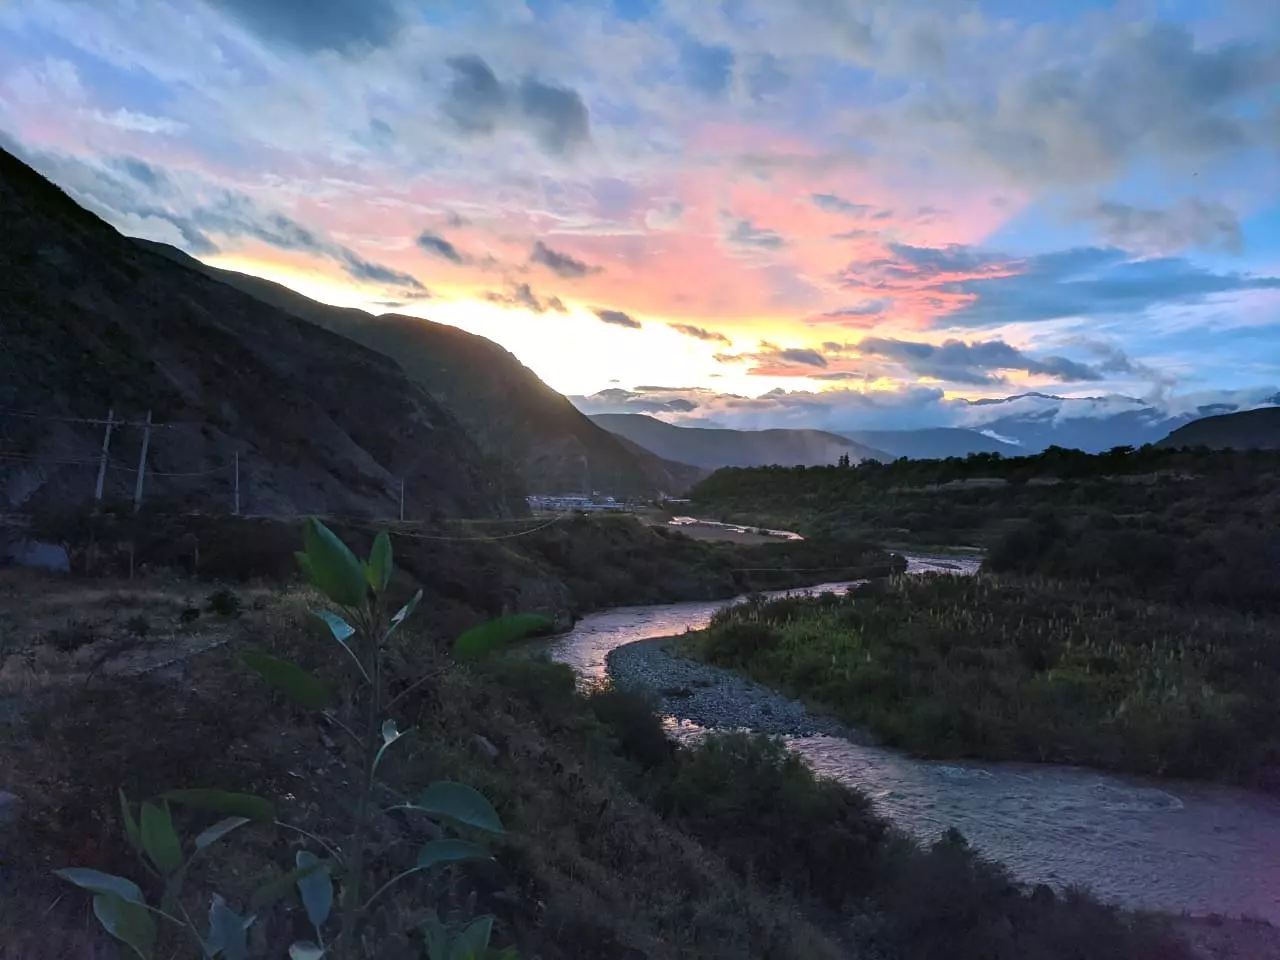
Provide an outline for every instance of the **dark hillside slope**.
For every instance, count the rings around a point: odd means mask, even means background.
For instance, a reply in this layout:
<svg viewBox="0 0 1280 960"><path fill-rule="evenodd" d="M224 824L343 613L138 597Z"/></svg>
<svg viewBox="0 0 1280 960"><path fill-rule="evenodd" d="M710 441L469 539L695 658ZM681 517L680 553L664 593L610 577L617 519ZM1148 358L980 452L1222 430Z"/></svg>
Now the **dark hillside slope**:
<svg viewBox="0 0 1280 960"><path fill-rule="evenodd" d="M1212 449L1280 449L1280 407L1267 407L1259 409L1209 417L1191 422L1173 431L1156 445L1163 447L1208 447Z"/></svg>
<svg viewBox="0 0 1280 960"><path fill-rule="evenodd" d="M662 457L710 470L728 466L814 465L834 465L841 455L848 454L854 463L870 459L886 461L893 459L883 452L839 435L808 429L773 429L756 431L675 426L649 416L638 414L599 414L590 418L601 426Z"/></svg>
<svg viewBox="0 0 1280 960"><path fill-rule="evenodd" d="M385 358L167 259L122 236L9 153L0 150L0 440L0 510L78 504L91 497L103 427L79 421L114 414L139 422L149 410L157 423L174 425L152 431L145 503L208 512L230 510L234 479L229 463L239 453L243 511L269 515L321 512L392 516L404 482L407 515L501 516L525 510L518 487L481 453L452 417ZM115 430L105 485L108 499L132 495L142 430L128 427Z"/></svg>
<svg viewBox="0 0 1280 960"><path fill-rule="evenodd" d="M491 340L448 325L397 314L375 316L358 309L336 307L309 299L285 286L259 277L210 267L167 245L147 243L151 248L290 313L394 358L407 374L460 419L483 449L510 462L532 492L553 493L590 489L628 495L682 492L702 477L702 472L629 447L579 413L565 397L551 389L509 352Z"/></svg>

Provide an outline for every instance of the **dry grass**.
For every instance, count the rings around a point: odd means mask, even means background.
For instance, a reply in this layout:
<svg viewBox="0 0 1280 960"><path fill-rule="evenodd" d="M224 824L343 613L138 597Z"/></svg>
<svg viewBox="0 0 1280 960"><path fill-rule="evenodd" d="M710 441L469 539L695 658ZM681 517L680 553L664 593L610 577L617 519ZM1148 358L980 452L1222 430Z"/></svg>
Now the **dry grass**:
<svg viewBox="0 0 1280 960"><path fill-rule="evenodd" d="M341 660L306 621L307 591L242 591L245 613L218 621L218 646L190 646L216 633L198 619L192 624L173 623L208 590L187 582L88 583L30 573L6 574L0 586L0 622L14 628L5 634L4 700L21 705L15 716L0 715L0 786L23 800L22 829L0 832L6 891L0 907L0 960L111 957L80 893L50 876L57 866L81 865L139 877L120 834L115 792L121 786L136 800L177 787L215 786L261 794L276 801L282 819L324 836L340 835L350 763L339 734L270 695L239 666L237 656L250 645L295 658L333 681L340 679ZM377 920L379 926L403 925L429 904L495 913L499 942L517 944L522 956L551 960L775 957L834 958L842 953L789 904L736 879L721 860L666 824L625 790L610 759L595 747L586 711L568 696L563 717L550 719L491 677L449 664L435 638L405 630L399 672L405 682L435 670L439 677L404 702L399 725L418 727L388 773L403 794L443 776L473 783L493 798L510 830L491 869L463 871L434 887L407 887ZM191 911L204 913L211 888L239 900L292 858L301 841L282 828L242 830L192 883ZM154 627L132 647L182 656L164 668L135 675L85 671L84 653L126 633L124 624L140 616ZM413 857L424 827L388 816L378 823L374 870L389 877ZM254 926L260 955L279 956L291 939L308 933L299 907L283 901ZM49 634L83 623L92 643L59 651ZM377 949L378 958L417 956L399 937L388 937ZM496 759L477 745L476 733L498 748Z"/></svg>

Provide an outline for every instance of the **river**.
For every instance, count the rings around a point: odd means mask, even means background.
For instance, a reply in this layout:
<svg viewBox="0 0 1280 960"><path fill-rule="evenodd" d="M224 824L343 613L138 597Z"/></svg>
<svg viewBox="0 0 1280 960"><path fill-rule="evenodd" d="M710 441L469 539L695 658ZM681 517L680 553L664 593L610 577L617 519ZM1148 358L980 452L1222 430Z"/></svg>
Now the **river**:
<svg viewBox="0 0 1280 960"><path fill-rule="evenodd" d="M1085 886L1103 899L1136 908L1252 916L1280 924L1280 800L1223 786L1118 776L1080 768L1051 765L919 761L885 748L862 745L830 735L787 739L817 772L840 780L867 793L887 818L926 841L954 825L985 855L1004 863L1023 881ZM549 653L587 677L603 677L607 653L626 643L703 628L723 601L620 608L589 615L549 647ZM908 572L940 571L974 572L976 560L910 556ZM676 737L701 735L701 729L675 720L670 725ZM810 589L843 591L848 584L828 584Z"/></svg>

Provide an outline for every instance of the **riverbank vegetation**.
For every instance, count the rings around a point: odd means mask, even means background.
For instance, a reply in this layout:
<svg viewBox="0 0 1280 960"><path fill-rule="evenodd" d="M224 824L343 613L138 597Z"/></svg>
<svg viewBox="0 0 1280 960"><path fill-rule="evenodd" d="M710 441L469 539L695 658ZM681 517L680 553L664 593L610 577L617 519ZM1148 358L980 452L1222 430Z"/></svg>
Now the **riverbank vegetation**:
<svg viewBox="0 0 1280 960"><path fill-rule="evenodd" d="M1053 448L1034 457L1006 458L985 454L935 461L868 462L851 467L725 469L704 481L692 492L698 511L720 519L780 526L823 538L851 538L902 546L929 547L960 545L987 550L989 570L1068 579L1162 602L1221 605L1244 611L1280 613L1280 453L1272 451L1235 452L1144 447L1094 455Z"/></svg>
<svg viewBox="0 0 1280 960"><path fill-rule="evenodd" d="M1105 587L1027 577L927 575L869 586L850 595L751 602L719 611L707 631L687 646L708 662L740 669L751 677L834 712L845 722L872 731L887 743L926 757L1041 761L1077 764L1136 773L1208 778L1280 790L1280 716L1274 694L1280 682L1280 625L1273 619L1221 610L1154 604Z"/></svg>
<svg viewBox="0 0 1280 960"><path fill-rule="evenodd" d="M700 750L677 749L661 736L661 723L644 704L615 691L580 694L569 668L520 656L460 663L425 615L402 626L386 654L392 718L406 738L387 754L383 774L394 799L441 778L471 784L491 801L507 831L489 841L492 860L449 867L427 887L389 893L379 915L387 930L415 931L431 905L455 925L480 914L493 916L493 944L528 958L600 960L684 958L999 958L1105 956L1143 960L1184 956L1158 924L1100 906L1082 895L1023 890L952 837L929 851L902 839L872 813L865 797L814 777L776 744L740 738L714 740ZM118 788L132 798L210 786L262 796L275 805L277 819L322 837L348 816L333 785L351 777L343 731L252 680L241 659L247 649L299 662L331 690L344 690L343 663L309 611L319 600L311 589L285 584L227 585L214 592L192 580L85 581L11 570L0 575L0 612L5 618L0 667L0 779L5 819L0 825L5 887L0 913L0 957L26 960L99 955L105 935L85 918L85 903L51 873L71 864L127 875L134 856L119 821ZM249 911L253 894L314 841L271 823L243 826L187 878L189 889L219 889L236 912ZM429 820L392 810L373 817L367 866L377 883L393 875L431 835ZM248 947L252 956L280 956L288 942L313 935L303 904L289 891L272 905L260 905ZM379 958L420 957L421 945L410 936L383 934L370 947ZM412 585L397 579L387 587L397 603ZM208 904L185 905L199 921Z"/></svg>

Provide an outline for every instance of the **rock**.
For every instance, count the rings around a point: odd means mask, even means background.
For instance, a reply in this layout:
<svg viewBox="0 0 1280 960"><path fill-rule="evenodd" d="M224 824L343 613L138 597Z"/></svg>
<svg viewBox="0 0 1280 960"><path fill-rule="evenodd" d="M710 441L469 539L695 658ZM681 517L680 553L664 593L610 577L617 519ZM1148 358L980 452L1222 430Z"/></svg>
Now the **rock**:
<svg viewBox="0 0 1280 960"><path fill-rule="evenodd" d="M473 741L479 750L487 755L490 759L495 760L500 756L500 749L485 737L479 734L474 734Z"/></svg>

